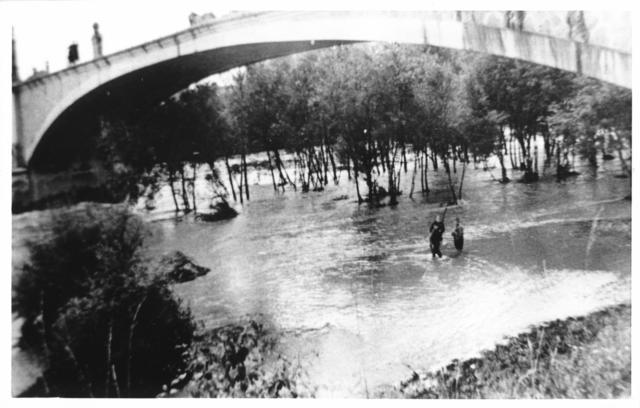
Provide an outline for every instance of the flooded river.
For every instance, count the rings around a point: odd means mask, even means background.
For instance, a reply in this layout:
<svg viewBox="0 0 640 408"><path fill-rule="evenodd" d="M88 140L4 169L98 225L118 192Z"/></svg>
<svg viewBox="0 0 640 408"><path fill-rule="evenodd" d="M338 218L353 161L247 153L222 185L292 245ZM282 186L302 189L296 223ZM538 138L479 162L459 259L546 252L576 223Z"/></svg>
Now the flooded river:
<svg viewBox="0 0 640 408"><path fill-rule="evenodd" d="M236 219L212 224L167 221L157 224L152 249L162 252L178 248L213 270L209 276L179 286L176 291L208 326L215 326L249 314L261 314L286 333L285 346L291 357L299 358L319 390L319 396L362 396L407 377L413 368L429 368L446 362L452 358L470 356L510 334L515 334L531 325L545 320L586 313L608 304L630 299L631 204L623 198L629 194L629 180L613 178L617 171L614 163L607 163L596 174L584 168L580 177L558 184L552 177L537 184L510 183L504 186L492 181L490 174L481 170L467 171L462 205L448 210L443 253L450 259L432 261L426 238L428 227L447 196L444 171L430 172L432 190L442 190L425 200L418 194L412 201L404 195L396 208L370 209L354 202L354 187L345 181L322 192L304 194L289 192L275 196L266 171L261 178L265 186L251 188L253 197ZM463 221L466 241L464 252L456 258L450 234L456 215ZM410 180L405 180L404 192L410 189ZM333 200L347 194L347 200Z"/></svg>
<svg viewBox="0 0 640 408"><path fill-rule="evenodd" d="M550 170L539 184L495 183L489 172L469 168L465 179L462 204L447 210L443 260L431 260L427 240L427 228L448 196L445 172L429 169L430 187L438 192L408 199L411 172L402 175L404 193L398 206L373 209L355 203L355 188L344 177L339 186L331 185L323 192L275 194L266 170L260 176L261 185L251 185L251 201L238 208L241 214L233 220L211 223L169 219L153 222L149 253L158 255L177 248L213 270L209 275L175 287L176 292L208 328L258 314L283 332L283 352L306 367L311 382L318 387L318 396L369 396L408 377L413 369L437 367L453 358L471 357L501 340L546 320L584 314L604 306L631 300L631 205L629 180L616 178L620 166L614 161L604 163L596 172L580 167L581 176L557 183ZM450 239L455 217L459 217L465 229L465 248L458 257ZM27 224L28 215L14 216L14 234Z"/></svg>

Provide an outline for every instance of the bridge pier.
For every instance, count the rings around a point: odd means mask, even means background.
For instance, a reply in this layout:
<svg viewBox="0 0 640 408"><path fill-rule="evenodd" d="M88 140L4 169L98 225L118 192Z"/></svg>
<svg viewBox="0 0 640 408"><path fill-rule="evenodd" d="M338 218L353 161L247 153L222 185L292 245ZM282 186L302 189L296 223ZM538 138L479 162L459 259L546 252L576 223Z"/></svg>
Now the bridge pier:
<svg viewBox="0 0 640 408"><path fill-rule="evenodd" d="M12 212L17 213L72 204L81 201L104 201L107 197L103 187L105 179L103 167L99 162L93 161L88 169L72 169L55 172L40 172L27 168L14 169L12 173Z"/></svg>

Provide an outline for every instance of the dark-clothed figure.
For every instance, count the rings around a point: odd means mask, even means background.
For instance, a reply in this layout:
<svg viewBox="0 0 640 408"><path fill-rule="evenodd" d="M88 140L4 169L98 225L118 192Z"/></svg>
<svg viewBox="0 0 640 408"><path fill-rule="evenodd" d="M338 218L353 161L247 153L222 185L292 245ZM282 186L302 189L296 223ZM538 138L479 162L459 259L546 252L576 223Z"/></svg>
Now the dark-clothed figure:
<svg viewBox="0 0 640 408"><path fill-rule="evenodd" d="M76 43L72 43L68 48L68 61L70 65L74 65L78 60L79 59L78 44Z"/></svg>
<svg viewBox="0 0 640 408"><path fill-rule="evenodd" d="M94 59L98 59L98 58L102 57L103 53L102 48L102 37L99 31L99 27L98 23L94 23L93 25L94 33L92 37L93 53Z"/></svg>
<svg viewBox="0 0 640 408"><path fill-rule="evenodd" d="M431 225L429 229L430 235L430 247L432 254L433 259L437 254L441 259L442 255L440 250L440 246L445 228L444 224L441 220L441 217L438 215L435 220Z"/></svg>
<svg viewBox="0 0 640 408"><path fill-rule="evenodd" d="M460 226L460 222L459 218L456 218L456 226L453 232L452 233L455 248L460 252L463 248L464 241L463 232L463 228L464 227Z"/></svg>

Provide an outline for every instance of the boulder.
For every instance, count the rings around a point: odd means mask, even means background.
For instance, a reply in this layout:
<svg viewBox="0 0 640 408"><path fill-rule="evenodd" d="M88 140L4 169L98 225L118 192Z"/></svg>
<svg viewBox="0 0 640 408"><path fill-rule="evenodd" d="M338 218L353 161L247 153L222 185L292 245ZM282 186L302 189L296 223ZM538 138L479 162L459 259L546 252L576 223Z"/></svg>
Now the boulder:
<svg viewBox="0 0 640 408"><path fill-rule="evenodd" d="M171 282L180 283L191 281L210 272L210 269L196 264L186 255L180 251L174 251L164 256L160 262L160 269L162 274L168 278Z"/></svg>

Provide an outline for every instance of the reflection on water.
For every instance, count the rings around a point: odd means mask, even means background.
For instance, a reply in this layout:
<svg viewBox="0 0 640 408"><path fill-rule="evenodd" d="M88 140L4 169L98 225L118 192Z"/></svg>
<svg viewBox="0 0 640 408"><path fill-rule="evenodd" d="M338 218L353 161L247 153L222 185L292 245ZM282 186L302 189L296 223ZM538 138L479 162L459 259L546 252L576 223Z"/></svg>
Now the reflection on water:
<svg viewBox="0 0 640 408"><path fill-rule="evenodd" d="M623 198L629 194L629 181L614 178L616 163L604 163L597 173L584 172L580 177L559 184L552 178L530 185L514 183L503 185L493 182L487 172L468 169L462 205L447 210L444 250L447 259L431 260L426 237L428 225L442 210L438 204L447 198L444 172L429 172L431 189L445 191L426 200L418 195L412 200L403 195L397 208L370 209L356 204L354 188L345 181L320 193L274 195L266 172L261 178L264 185L251 187L252 201L240 208L241 214L232 220L208 224L190 220L154 222L149 251L153 255L178 248L194 258L196 262L212 269L210 275L176 286L176 291L207 326L212 327L252 314L260 313L284 332L283 350L308 368L312 380L319 386L319 396L366 396L379 387L405 379L413 368L431 368L454 358L465 358L541 321L589 312L600 307L630 299L631 204ZM465 228L465 249L459 256L453 247L450 234L457 215ZM33 227L32 216L14 216L14 231ZM587 250L595 215L600 214L591 248ZM410 189L410 177L403 177L405 192ZM14 238L14 254L20 246ZM347 194L347 200L332 199Z"/></svg>

